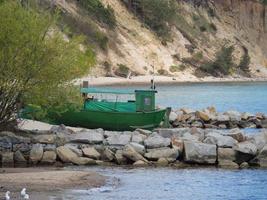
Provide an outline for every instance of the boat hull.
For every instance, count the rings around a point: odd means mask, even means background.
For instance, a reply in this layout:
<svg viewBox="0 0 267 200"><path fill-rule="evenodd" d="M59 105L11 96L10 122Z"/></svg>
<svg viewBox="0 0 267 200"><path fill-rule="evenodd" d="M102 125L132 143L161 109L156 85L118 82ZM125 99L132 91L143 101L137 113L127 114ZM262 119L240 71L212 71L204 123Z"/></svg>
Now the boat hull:
<svg viewBox="0 0 267 200"><path fill-rule="evenodd" d="M102 128L106 130L115 130L120 131L133 130L137 128L152 129L158 127L160 123L163 119L166 111L165 109L154 110L156 111L146 112L116 112L94 111L89 110L73 111L68 111L64 113L58 118L56 119L55 124L64 124L68 126L81 127L89 128L93 129L98 128Z"/></svg>

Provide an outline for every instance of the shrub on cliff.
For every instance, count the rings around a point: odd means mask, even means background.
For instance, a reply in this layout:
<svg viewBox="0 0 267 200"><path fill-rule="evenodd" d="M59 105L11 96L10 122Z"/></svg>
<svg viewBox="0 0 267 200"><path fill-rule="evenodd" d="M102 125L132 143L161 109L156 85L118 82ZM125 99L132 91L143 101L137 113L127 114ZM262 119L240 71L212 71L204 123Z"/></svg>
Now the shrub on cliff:
<svg viewBox="0 0 267 200"><path fill-rule="evenodd" d="M176 8L175 10L176 4L175 0L144 0L140 1L136 0L131 1L129 0L121 0L129 6L131 10L139 16L142 21L154 31L155 31L158 36L162 37L166 37L166 35L168 35L170 29L169 24L174 20L175 14Z"/></svg>
<svg viewBox="0 0 267 200"><path fill-rule="evenodd" d="M116 19L113 8L108 5L106 8L103 4L102 4L100 0L79 0L79 3L88 11L90 15L94 17L100 22L106 24L111 28L114 28L116 25Z"/></svg>
<svg viewBox="0 0 267 200"><path fill-rule="evenodd" d="M229 74L231 70L235 65L233 61L233 57L234 47L232 46L224 46L216 53L216 57L214 61L211 61L206 63L201 66L201 69L206 72L215 76L223 75L227 75Z"/></svg>
<svg viewBox="0 0 267 200"><path fill-rule="evenodd" d="M242 57L238 66L240 70L241 69L243 71L248 73L250 71L249 67L250 63L250 57L247 49L245 47L244 49L244 55Z"/></svg>
<svg viewBox="0 0 267 200"><path fill-rule="evenodd" d="M69 38L67 42L60 33L55 30L55 18L48 14L40 11L36 11L30 8L25 9L14 0L10 0L0 4L0 25L1 29L0 34L0 128L4 126L14 119L14 114L19 108L18 106L20 103L41 105L47 106L64 104L62 101L68 99L66 96L59 98L57 91L64 91L68 86L70 81L87 73L88 69L94 62L94 55L90 49L84 52L80 51L80 45L83 41L83 37L77 37Z"/></svg>

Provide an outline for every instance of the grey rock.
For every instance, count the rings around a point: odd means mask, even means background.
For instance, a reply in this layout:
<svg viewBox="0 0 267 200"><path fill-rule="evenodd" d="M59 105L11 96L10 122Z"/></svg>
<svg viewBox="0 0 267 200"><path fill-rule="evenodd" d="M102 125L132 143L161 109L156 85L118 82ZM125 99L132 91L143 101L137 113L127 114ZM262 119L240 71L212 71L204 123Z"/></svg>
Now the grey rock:
<svg viewBox="0 0 267 200"><path fill-rule="evenodd" d="M12 152L3 152L2 155L2 165L5 165L3 166L8 165L12 165L14 162L14 153Z"/></svg>
<svg viewBox="0 0 267 200"><path fill-rule="evenodd" d="M247 139L243 132L244 131L242 131L238 128L234 128L236 129L231 129L227 135L228 136L229 136L233 138L239 142L243 142Z"/></svg>
<svg viewBox="0 0 267 200"><path fill-rule="evenodd" d="M209 164L213 164L216 162L217 154L216 149L216 145L211 144L207 144L190 141L184 141L185 155L185 161L189 162Z"/></svg>
<svg viewBox="0 0 267 200"><path fill-rule="evenodd" d="M267 131L265 130L263 130L263 131L252 136L251 140L250 141L254 144L255 144L259 152L267 143Z"/></svg>
<svg viewBox="0 0 267 200"><path fill-rule="evenodd" d="M78 157L77 154L75 154L70 148L63 146L61 146L57 148L56 151L56 152L58 156L61 160L61 161L66 163L70 163L72 162L74 158Z"/></svg>
<svg viewBox="0 0 267 200"><path fill-rule="evenodd" d="M241 121L241 113L240 113L237 111L228 111L223 114L229 116L231 122L232 121Z"/></svg>
<svg viewBox="0 0 267 200"><path fill-rule="evenodd" d="M217 121L223 123L221 122L226 122L230 121L230 117L228 115L220 114L218 116L217 114L215 121Z"/></svg>
<svg viewBox="0 0 267 200"><path fill-rule="evenodd" d="M237 151L245 154L256 155L257 151L257 146L254 144L248 141L244 141L246 142L242 142L237 144L232 148Z"/></svg>
<svg viewBox="0 0 267 200"><path fill-rule="evenodd" d="M1 132L0 133L0 137L4 137L9 139L9 142L13 143L11 144L27 143L31 143L31 139L26 137L19 136L11 132L7 131L3 131Z"/></svg>
<svg viewBox="0 0 267 200"><path fill-rule="evenodd" d="M91 158L94 159L99 160L101 156L99 152L93 147L89 147L87 148L83 148L82 151L85 157Z"/></svg>
<svg viewBox="0 0 267 200"><path fill-rule="evenodd" d="M67 128L66 126L62 124L63 125L58 125L60 126L56 125L52 126L50 130L50 133L55 134L61 133L62 134L67 135L72 134L75 132L73 131L72 130Z"/></svg>
<svg viewBox="0 0 267 200"><path fill-rule="evenodd" d="M172 160L176 160L178 158L179 154L178 150L176 149L164 148L160 149L162 148L158 149L151 149L147 154L146 152L145 157L149 160L158 160L160 158L167 158L165 159L170 158Z"/></svg>
<svg viewBox="0 0 267 200"><path fill-rule="evenodd" d="M111 151L107 146L103 152L102 156L105 161L113 161L115 159L115 155L113 151Z"/></svg>
<svg viewBox="0 0 267 200"><path fill-rule="evenodd" d="M125 133L115 133L109 136L106 140L106 144L111 145L120 146L124 146L130 142L131 140L131 133L127 132Z"/></svg>
<svg viewBox="0 0 267 200"><path fill-rule="evenodd" d="M76 142L88 144L101 144L103 142L104 138L103 134L103 130L101 129L91 130L87 129L76 133L77 134L73 134L73 136L70 140L70 142Z"/></svg>
<svg viewBox="0 0 267 200"><path fill-rule="evenodd" d="M53 151L45 151L42 158L41 162L44 163L46 163L51 164L56 162L57 154Z"/></svg>
<svg viewBox="0 0 267 200"><path fill-rule="evenodd" d="M21 152L19 150L15 152L14 155L14 159L15 163L19 163L23 164L27 162L27 161Z"/></svg>
<svg viewBox="0 0 267 200"><path fill-rule="evenodd" d="M78 157L82 157L83 155L83 153L79 146L81 145L74 143L66 143L68 144L63 145L68 148L75 153Z"/></svg>
<svg viewBox="0 0 267 200"><path fill-rule="evenodd" d="M124 156L130 160L134 162L138 161L139 160L143 160L141 161L147 162L147 160L140 154L136 151L135 150L132 146L128 144L128 145L125 146L122 152L123 156Z"/></svg>
<svg viewBox="0 0 267 200"><path fill-rule="evenodd" d="M137 129L135 130L141 134L148 136L152 134L153 133L149 130L141 129Z"/></svg>
<svg viewBox="0 0 267 200"><path fill-rule="evenodd" d="M175 112L171 111L169 116L169 120L170 122L174 122L177 118L178 116Z"/></svg>
<svg viewBox="0 0 267 200"><path fill-rule="evenodd" d="M157 166L163 166L161 167L165 166L168 166L169 162L167 158L159 158L156 163Z"/></svg>
<svg viewBox="0 0 267 200"><path fill-rule="evenodd" d="M115 157L117 164L122 165L127 164L127 160L123 155L123 150L117 150L115 154Z"/></svg>
<svg viewBox="0 0 267 200"><path fill-rule="evenodd" d="M249 168L249 164L246 162L244 162L240 164L240 168L242 169L246 169Z"/></svg>
<svg viewBox="0 0 267 200"><path fill-rule="evenodd" d="M219 163L226 160L231 161L235 161L236 159L236 154L235 150L234 150L231 148L218 148L218 161Z"/></svg>
<svg viewBox="0 0 267 200"><path fill-rule="evenodd" d="M219 146L220 147L232 147L238 143L235 139L229 136L226 136L222 135L217 132L209 132L206 136L206 137L203 142L209 144L215 144Z"/></svg>
<svg viewBox="0 0 267 200"><path fill-rule="evenodd" d="M54 144L45 144L47 145L43 145L44 152L45 151L56 151L56 145Z"/></svg>
<svg viewBox="0 0 267 200"><path fill-rule="evenodd" d="M133 142L129 143L135 150L136 151L142 155L144 155L146 150L144 146L143 145L136 143Z"/></svg>
<svg viewBox="0 0 267 200"><path fill-rule="evenodd" d="M32 148L30 152L30 160L33 164L37 164L40 160L41 162L41 160L43 156L43 148L42 144L33 144Z"/></svg>
<svg viewBox="0 0 267 200"><path fill-rule="evenodd" d="M71 162L74 164L79 165L96 165L96 161L92 159L84 157L73 157Z"/></svg>
<svg viewBox="0 0 267 200"><path fill-rule="evenodd" d="M266 144L260 152L258 156L257 155L258 162L259 160L259 165L262 167L267 167L267 146Z"/></svg>
<svg viewBox="0 0 267 200"><path fill-rule="evenodd" d="M145 146L148 148L154 148L165 147L169 146L171 142L170 138L165 138L161 136L156 133L154 133L150 135L144 142Z"/></svg>
<svg viewBox="0 0 267 200"><path fill-rule="evenodd" d="M38 135L33 138L33 142L35 143L50 144L54 144L55 142L56 136L51 134L48 134L44 135Z"/></svg>
<svg viewBox="0 0 267 200"><path fill-rule="evenodd" d="M145 139L147 138L147 136L136 131L135 130L132 134L131 142L140 143L138 144L143 144Z"/></svg>

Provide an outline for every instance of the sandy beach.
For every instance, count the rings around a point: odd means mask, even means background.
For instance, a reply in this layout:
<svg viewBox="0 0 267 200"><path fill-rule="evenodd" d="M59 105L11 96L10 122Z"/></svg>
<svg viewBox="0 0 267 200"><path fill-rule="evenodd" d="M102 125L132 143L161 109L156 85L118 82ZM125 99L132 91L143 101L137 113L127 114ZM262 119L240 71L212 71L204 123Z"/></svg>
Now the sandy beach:
<svg viewBox="0 0 267 200"><path fill-rule="evenodd" d="M32 195L41 192L56 192L61 191L65 189L89 189L94 187L98 187L104 185L106 178L94 172L88 172L75 170L66 170L58 168L0 168L0 197L3 197L5 192L9 190L13 195L12 199L17 199L22 188L27 188L28 193Z"/></svg>
<svg viewBox="0 0 267 200"><path fill-rule="evenodd" d="M197 78L194 76L190 76L186 75L184 76L175 77L165 76L154 76L154 80L156 84L171 84L192 83L212 83L212 82L216 83L223 82L260 82L267 81L266 77L251 78L241 77L233 77L217 78L210 76L211 77ZM78 85L82 83L82 81L88 81L90 86L91 85L98 86L119 85L141 85L150 84L150 82L153 77L152 75L148 75L144 76L137 76L129 78L113 77L102 77L90 76L75 80L75 84Z"/></svg>

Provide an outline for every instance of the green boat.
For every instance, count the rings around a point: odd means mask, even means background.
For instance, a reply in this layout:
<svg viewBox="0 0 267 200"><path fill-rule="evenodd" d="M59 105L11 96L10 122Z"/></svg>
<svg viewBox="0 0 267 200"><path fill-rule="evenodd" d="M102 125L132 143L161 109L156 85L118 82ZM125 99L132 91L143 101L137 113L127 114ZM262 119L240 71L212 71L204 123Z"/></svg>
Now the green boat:
<svg viewBox="0 0 267 200"><path fill-rule="evenodd" d="M152 129L158 127L161 122L165 119L165 124L168 123L168 114L170 109L161 109L155 107L155 95L157 91L153 89L145 90L114 90L109 89L88 87L88 84L82 84L87 86L81 88L80 91L84 100L83 106L81 110L74 109L70 109L58 115L51 113L49 114L53 117L53 121L49 121L49 123L56 124L63 124L68 126L89 128L93 129L98 128L102 128L106 130L115 130L120 131L133 130L138 128L147 129ZM37 109L29 107L23 111L29 110L26 112L22 112L22 118L29 118L26 114L36 111Z"/></svg>

